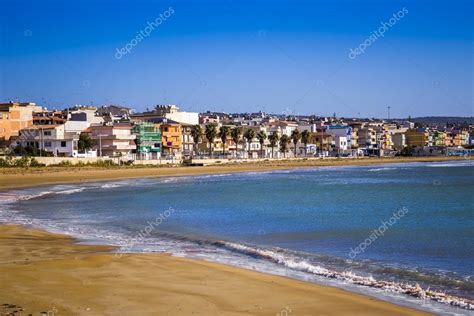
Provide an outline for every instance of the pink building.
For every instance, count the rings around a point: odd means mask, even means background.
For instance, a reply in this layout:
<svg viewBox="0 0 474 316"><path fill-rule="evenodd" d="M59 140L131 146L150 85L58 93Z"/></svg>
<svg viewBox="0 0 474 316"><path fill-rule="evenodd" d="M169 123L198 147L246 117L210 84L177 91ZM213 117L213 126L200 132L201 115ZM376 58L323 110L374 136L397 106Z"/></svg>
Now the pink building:
<svg viewBox="0 0 474 316"><path fill-rule="evenodd" d="M136 135L132 134L132 125L127 123L117 123L113 124L108 124L94 125L96 124L90 125L91 137L94 142L93 150L97 150L99 156L126 156L136 149L136 145L135 141Z"/></svg>

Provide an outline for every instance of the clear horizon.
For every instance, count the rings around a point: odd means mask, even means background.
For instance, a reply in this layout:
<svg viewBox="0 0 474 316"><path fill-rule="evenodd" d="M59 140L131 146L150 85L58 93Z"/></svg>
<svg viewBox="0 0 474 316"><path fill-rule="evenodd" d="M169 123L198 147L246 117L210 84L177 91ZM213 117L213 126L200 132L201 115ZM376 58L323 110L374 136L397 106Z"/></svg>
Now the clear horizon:
<svg viewBox="0 0 474 316"><path fill-rule="evenodd" d="M395 1L382 5L376 1L360 1L356 3L344 1L293 2L283 1L206 1L198 4L188 1L116 1L70 1L19 1L2 0L0 16L3 22L0 38L0 102L15 101L30 101L49 108L65 108L76 104L95 105L118 104L142 111L157 104L176 104L185 111L259 112L283 114L332 116L334 112L340 117L387 117L387 106L391 106L391 118L431 116L473 117L472 2L462 1Z"/></svg>

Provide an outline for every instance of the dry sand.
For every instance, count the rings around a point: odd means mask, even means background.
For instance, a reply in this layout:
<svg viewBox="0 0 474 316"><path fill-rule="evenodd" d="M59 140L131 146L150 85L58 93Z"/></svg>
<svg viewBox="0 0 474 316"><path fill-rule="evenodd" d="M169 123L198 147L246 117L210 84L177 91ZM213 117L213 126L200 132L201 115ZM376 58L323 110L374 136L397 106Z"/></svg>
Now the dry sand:
<svg viewBox="0 0 474 316"><path fill-rule="evenodd" d="M21 315L38 315L42 312L51 312L47 315L210 315L424 315L424 313L337 289L206 262L173 257L161 254L136 254L119 257L109 252L110 247L77 244L69 237L11 225L0 225L0 305L7 304L11 307L0 306L0 311L4 313L23 310Z"/></svg>

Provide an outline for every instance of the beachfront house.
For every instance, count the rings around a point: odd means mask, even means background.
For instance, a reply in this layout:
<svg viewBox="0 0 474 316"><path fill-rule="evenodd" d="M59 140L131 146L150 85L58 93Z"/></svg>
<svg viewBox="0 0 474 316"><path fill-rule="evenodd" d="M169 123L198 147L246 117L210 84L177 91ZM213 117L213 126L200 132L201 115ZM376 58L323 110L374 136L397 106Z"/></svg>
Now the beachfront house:
<svg viewBox="0 0 474 316"><path fill-rule="evenodd" d="M46 125L33 125L20 131L20 135L16 140L14 146L33 147L44 150L51 153L52 155L62 157L71 157L78 153L77 143L79 139L79 134L75 132L68 132L66 128L66 124L55 125L53 124L48 124Z"/></svg>
<svg viewBox="0 0 474 316"><path fill-rule="evenodd" d="M160 128L149 122L143 122L133 125L132 133L136 135L136 143L137 147L136 150L138 159L157 159L161 157L162 140L162 136Z"/></svg>
<svg viewBox="0 0 474 316"><path fill-rule="evenodd" d="M92 124L90 127L90 135L94 143L93 149L97 151L100 157L132 157L132 151L135 151L136 147L135 141L136 135L132 133L132 125L128 123L105 123L103 124Z"/></svg>

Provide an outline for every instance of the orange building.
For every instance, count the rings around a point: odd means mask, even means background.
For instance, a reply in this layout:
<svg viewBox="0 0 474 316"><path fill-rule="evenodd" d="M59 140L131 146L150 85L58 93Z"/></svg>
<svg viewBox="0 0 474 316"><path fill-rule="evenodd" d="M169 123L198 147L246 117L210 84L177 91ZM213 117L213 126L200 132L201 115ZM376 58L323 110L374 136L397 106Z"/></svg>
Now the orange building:
<svg viewBox="0 0 474 316"><path fill-rule="evenodd" d="M32 125L33 125L33 112L41 111L43 109L34 103L28 103L11 102L7 103L0 103L0 146L7 146L9 143L12 137L19 137L19 131Z"/></svg>
<svg viewBox="0 0 474 316"><path fill-rule="evenodd" d="M183 140L182 132L182 128L181 124L175 121L164 118L160 119L154 121L155 125L161 129L162 135L162 155L180 154L182 150L182 138Z"/></svg>

